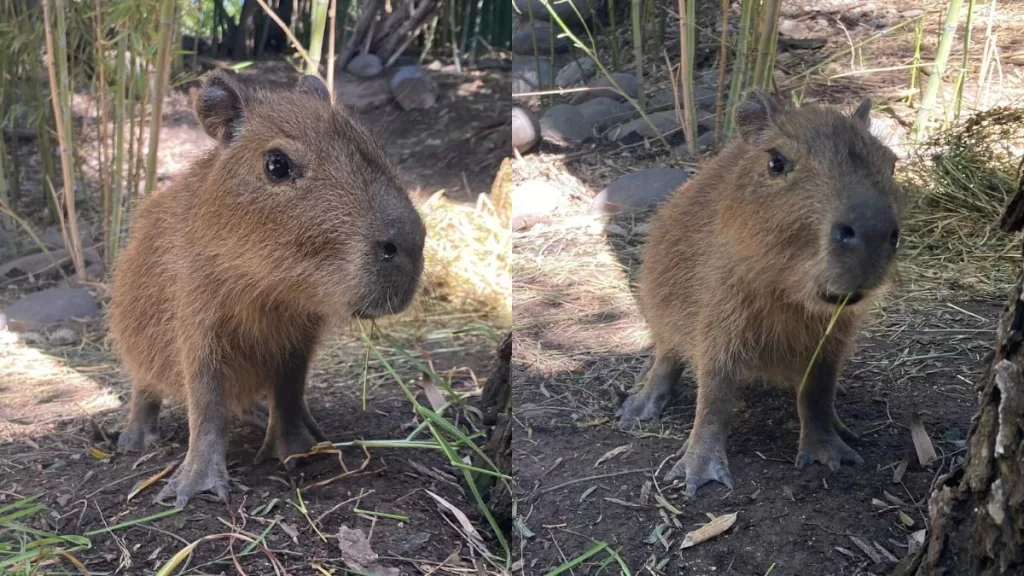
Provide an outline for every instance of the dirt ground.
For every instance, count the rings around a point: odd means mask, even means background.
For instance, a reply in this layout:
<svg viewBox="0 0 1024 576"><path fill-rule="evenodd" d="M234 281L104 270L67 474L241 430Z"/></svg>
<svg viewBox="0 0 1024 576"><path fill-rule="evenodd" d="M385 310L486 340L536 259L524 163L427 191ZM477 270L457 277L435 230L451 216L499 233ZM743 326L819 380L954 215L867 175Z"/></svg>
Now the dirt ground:
<svg viewBox="0 0 1024 576"><path fill-rule="evenodd" d="M561 190L564 198L554 215L515 235L513 251L514 336L513 386L515 423L513 446L518 502L517 544L524 559L524 574L543 574L575 560L572 574L611 574L625 567L633 574L854 575L889 574L925 526L926 501L934 479L958 463L976 406L974 385L982 376L1004 299L1019 269L1018 239L981 227L976 236L943 245L931 223L946 216L909 213L898 286L877 307L839 381L846 387L836 403L839 415L862 439L853 446L867 462L832 473L820 465L795 469L799 425L793 392L771 386L751 386L743 392L726 448L736 490L712 483L688 499L679 485L662 482L690 430L696 396L688 370L682 392L660 421L627 432L617 426L615 413L653 349L636 305L635 280L651 214L602 218L585 216L590 201L605 186L624 174L656 165L699 170L699 160L663 148L654 140L628 145L593 140L571 150L545 146L515 162L516 181L542 180ZM784 95L810 102L853 106L864 96L874 99L873 127L910 165L914 152L905 140L917 110L905 104L908 73L882 69L909 64L913 56L913 26L866 41L921 8L926 15L924 54L933 54L942 12L938 2L869 3L838 0L808 4L783 3L783 18L808 25L812 37L832 29L824 49L783 52L776 77ZM979 96L980 107L1020 103L1024 88L1024 68L1013 62L1005 68L1005 81ZM717 516L736 513L735 525L712 540L682 549L684 535ZM917 413L940 458L926 467L919 464L909 429ZM1000 18L1000 46L1014 54L1024 20L1017 12ZM647 67L648 95L668 86L661 54ZM557 95L550 104L535 98L526 103L535 111L562 102ZM815 74L801 78L800 72L817 66ZM845 51L851 45L859 46L856 58Z"/></svg>
<svg viewBox="0 0 1024 576"><path fill-rule="evenodd" d="M39 495L47 511L30 522L36 529L89 536L93 548L75 553L91 573L151 574L186 545L209 535L241 534L250 540L215 537L199 545L181 574L234 573L232 555L237 557L237 573L274 574L268 552L291 574L346 573L338 532L343 526L363 531L383 565L403 574L461 574L470 569L489 573L495 566L481 558L482 549L501 554L502 550L458 471L439 450L397 449L342 450L343 461L330 455L315 458L288 475L278 463L251 464L262 440L262 431L246 424L233 427L227 462L234 483L231 506L196 498L185 511L152 520L150 516L170 510L151 502L161 482L126 500L133 487L181 460L187 446L187 421L182 408L165 408L161 420L164 442L148 455L111 456L113 441L123 419L122 402L127 399L128 383L111 354L102 322L81 326L82 342L64 347L18 341L8 332L0 344L0 508L20 497ZM439 105L426 111L403 112L394 104L360 114L394 157L412 189L424 197L443 188L455 200L472 202L480 192L488 192L502 157L507 156L508 120L495 98L510 91L501 68L470 71L461 78L441 66L434 74L442 90ZM331 442L405 439L422 421L380 361L371 356L356 332L343 331L327 341L312 369L308 394L312 412ZM425 405L424 374L405 354L425 360L466 399L467 409L445 413L466 433L486 433L474 408L495 359L497 337L488 319L442 304L420 306L402 321L382 327L391 342L376 341L379 351ZM188 110L186 96L178 91L167 99L158 173L164 186L198 150L211 144ZM2 305L25 293L67 282L57 275L3 280ZM296 75L279 62L260 62L244 72L266 82L291 82ZM38 190L38 156L30 145L23 146L23 191ZM433 499L428 490L451 505L479 532L470 539L457 515ZM27 197L20 209L32 220L42 203ZM87 284L103 304L109 293L104 283ZM84 173L95 167L89 143L83 147ZM140 523L108 532L103 528L141 519ZM252 540L261 541L270 551L252 550Z"/></svg>

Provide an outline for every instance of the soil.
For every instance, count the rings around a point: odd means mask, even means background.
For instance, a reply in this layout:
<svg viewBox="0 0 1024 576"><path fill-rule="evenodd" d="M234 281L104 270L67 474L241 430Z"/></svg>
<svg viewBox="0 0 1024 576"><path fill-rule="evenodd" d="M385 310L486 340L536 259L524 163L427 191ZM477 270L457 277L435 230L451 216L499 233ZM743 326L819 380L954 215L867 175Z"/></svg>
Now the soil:
<svg viewBox="0 0 1024 576"><path fill-rule="evenodd" d="M151 502L162 481L126 500L134 485L181 461L187 447L187 420L182 408L165 407L160 420L164 441L147 455L111 455L129 385L109 350L101 321L75 327L83 341L73 346L60 347L15 341L10 332L0 344L0 367L4 372L0 395L0 508L19 498L38 494L47 510L28 521L35 528L67 534L91 534L92 549L74 553L92 573L151 574L189 543L210 535L235 533L261 540L290 574L345 573L338 533L342 526L362 530L383 564L405 574L458 574L475 567L487 573L494 568L463 535L459 519L430 496L429 490L466 515L492 553L502 551L461 475L440 451L372 448L367 457L356 447L342 450L343 462L331 455L315 457L288 475L277 462L252 465L263 431L242 423L232 428L228 456L229 472L234 482L231 505L195 498L184 511L106 533L103 528L173 510ZM509 128L494 95L508 94L508 76L499 68L470 70L460 78L444 66L432 66L442 95L434 109L405 112L393 105L358 113L396 160L413 191L424 197L442 189L454 200L472 202L478 193L488 191L501 159L508 154ZM405 439L421 421L390 375L351 331L342 331L328 341L314 365L307 394L314 416L331 442ZM398 348L427 360L439 375L451 374L452 388L468 396L468 411L446 412L463 431L487 431L472 411L496 357L497 341L481 329L463 330L477 319L442 308L421 311L383 330L395 343L376 345L424 405L423 374ZM167 97L158 166L161 185L172 179L200 149L212 145L190 113L183 89ZM182 573L234 573L229 545L237 557L237 573L272 574L274 570L264 551L242 552L249 542L221 538L199 544ZM30 141L21 147L23 165L21 214L42 227L38 154ZM5 280L0 304L7 304L26 292L68 282L58 276ZM292 83L297 75L281 62L267 61L245 68L245 74L269 82ZM81 148L88 191L94 193L95 139L87 136ZM108 294L103 281L86 284L103 304ZM93 222L88 202L80 202L85 229Z"/></svg>

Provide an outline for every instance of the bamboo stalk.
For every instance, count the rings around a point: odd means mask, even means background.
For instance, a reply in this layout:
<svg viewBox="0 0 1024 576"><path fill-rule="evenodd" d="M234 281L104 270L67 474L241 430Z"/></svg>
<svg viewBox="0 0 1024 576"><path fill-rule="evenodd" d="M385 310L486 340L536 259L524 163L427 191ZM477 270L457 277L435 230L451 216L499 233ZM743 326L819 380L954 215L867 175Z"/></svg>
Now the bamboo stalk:
<svg viewBox="0 0 1024 576"><path fill-rule="evenodd" d="M642 21L641 9L643 0L632 0L631 4L632 40L634 55L635 72L638 84L637 100L641 108L646 109L645 104L644 78L643 71L643 44ZM553 39L553 33L548 36Z"/></svg>
<svg viewBox="0 0 1024 576"><path fill-rule="evenodd" d="M105 71L106 65L104 58L103 21L100 0L94 0L94 25L96 37L97 72L97 82L99 122L99 143L98 147L99 163L98 167L102 199L102 221L103 247L109 246L110 238L109 216L111 205L111 174L109 170L109 149L107 128L108 116L106 76ZM113 263L108 259L108 264Z"/></svg>
<svg viewBox="0 0 1024 576"><path fill-rule="evenodd" d="M324 40L324 35L330 3L330 0L314 0L311 13L312 26L309 50L310 59L307 63L307 69L305 73L320 76L319 68ZM331 86L327 88L331 91Z"/></svg>
<svg viewBox="0 0 1024 576"><path fill-rule="evenodd" d="M328 62L326 74L327 78L326 81L328 89L333 99L334 80L336 53L336 20L337 0L330 0L329 15L329 24L330 28L329 32L328 49Z"/></svg>
<svg viewBox="0 0 1024 576"><path fill-rule="evenodd" d="M620 49L618 37L616 33L617 28L616 23L615 4L615 0L607 0L607 4L609 17L609 26L612 51L613 69L617 71L621 70L620 63ZM682 4L680 4L680 8L682 8Z"/></svg>
<svg viewBox="0 0 1024 576"><path fill-rule="evenodd" d="M684 119L683 130L688 153L694 156L697 152L696 144L697 130L693 89L693 36L696 31L696 23L694 17L694 7L695 1L678 0L680 37L680 82L683 99L683 113Z"/></svg>
<svg viewBox="0 0 1024 576"><path fill-rule="evenodd" d="M779 0L766 0L762 7L759 38L759 44L755 63L753 83L759 88L766 91L770 90L770 86L772 74L771 66L772 56L777 40L777 34L773 34L778 23L779 11Z"/></svg>
<svg viewBox="0 0 1024 576"><path fill-rule="evenodd" d="M950 53L958 22L961 8L962 0L951 0L948 10L943 31L940 40L931 75L921 102L920 108L915 121L915 129L914 136L919 142L927 132L927 125L931 118L937 95L942 83L942 79Z"/></svg>
<svg viewBox="0 0 1024 576"><path fill-rule="evenodd" d="M726 73L728 58L728 29L730 0L721 0L721 32L720 43L719 74L716 98L715 145L721 145L723 134L723 119L726 105L725 98Z"/></svg>
<svg viewBox="0 0 1024 576"><path fill-rule="evenodd" d="M958 77L954 99L954 120L959 120L961 112L964 85L968 79L969 73L969 56L972 39L972 28L975 9L975 0L969 0L967 17L966 20L960 73ZM978 87L980 91L980 84Z"/></svg>
<svg viewBox="0 0 1024 576"><path fill-rule="evenodd" d="M113 189L108 212L104 212L104 226L106 235L104 240L106 263L109 269L116 261L119 250L124 206L123 200L125 184L124 171L124 126L126 101L125 90L125 82L126 72L125 67L127 38L122 33L117 42L117 60L115 64L115 79L114 130ZM134 95L135 81L128 86L129 97ZM128 148L131 152L132 128L129 128L130 139Z"/></svg>
<svg viewBox="0 0 1024 576"><path fill-rule="evenodd" d="M174 16L176 7L175 0L162 0L159 22L157 65L153 72L156 80L153 92L153 100L149 131L149 145L146 166L146 181L143 194L148 195L155 189L157 155L162 119L163 100L167 92L171 47L170 43L173 33Z"/></svg>
<svg viewBox="0 0 1024 576"><path fill-rule="evenodd" d="M739 36L729 93L727 109L723 119L723 132L727 135L731 133L733 117L730 112L747 89L746 76L749 59L751 37L748 32L751 27L756 0L743 0L739 28Z"/></svg>
<svg viewBox="0 0 1024 576"><path fill-rule="evenodd" d="M56 127L61 161L65 204L67 211L66 219L67 227L62 226L65 245L70 255L78 280L84 281L86 277L80 237L78 233L74 179L72 173L72 144L70 88L67 66L67 37L64 0L54 0L54 15L57 26L55 42L51 17L50 0L42 0L44 15L44 28L46 39L46 58L51 94L51 99ZM57 216L61 223L65 221L64 215L58 210Z"/></svg>

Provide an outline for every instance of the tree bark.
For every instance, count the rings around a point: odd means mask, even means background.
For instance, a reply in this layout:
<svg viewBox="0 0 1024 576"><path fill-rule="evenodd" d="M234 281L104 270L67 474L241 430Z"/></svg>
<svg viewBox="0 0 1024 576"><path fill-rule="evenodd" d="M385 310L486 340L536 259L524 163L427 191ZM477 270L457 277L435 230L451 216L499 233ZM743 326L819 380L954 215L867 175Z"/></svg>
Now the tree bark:
<svg viewBox="0 0 1024 576"><path fill-rule="evenodd" d="M256 39L256 17L257 13L260 9L259 5L253 0L245 0L242 7L238 25L234 32L234 47L233 58L240 60L244 60L249 59L252 53L251 49Z"/></svg>
<svg viewBox="0 0 1024 576"><path fill-rule="evenodd" d="M1009 574L1024 574L1024 376L1024 269L1008 300L997 329L996 346L991 363L979 391L979 409L973 420L968 439L968 450L962 466L941 478L937 483L929 500L930 535L922 549L906 558L894 572L894 576L983 576ZM999 224L1004 232L1018 232L1024 225L1024 173L1021 173L1018 191Z"/></svg>
<svg viewBox="0 0 1024 576"><path fill-rule="evenodd" d="M480 408L484 416L484 425L493 426L487 443L482 447L482 451L493 461L499 472L512 476L511 435L511 379L512 333L507 333L501 341L498 351L498 361L482 391ZM508 483L497 480L492 476L478 475L477 486L483 493L487 494L488 506L497 523L506 534L512 528L512 496ZM483 468L487 465L475 457L477 465Z"/></svg>

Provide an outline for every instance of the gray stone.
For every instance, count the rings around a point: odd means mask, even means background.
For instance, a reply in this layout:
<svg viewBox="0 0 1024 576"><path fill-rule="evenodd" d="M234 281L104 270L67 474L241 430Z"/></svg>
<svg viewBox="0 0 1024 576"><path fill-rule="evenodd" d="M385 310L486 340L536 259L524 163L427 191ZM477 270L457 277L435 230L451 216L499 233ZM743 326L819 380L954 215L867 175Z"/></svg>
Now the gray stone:
<svg viewBox="0 0 1024 576"><path fill-rule="evenodd" d="M609 134L609 139L619 141L634 135L644 138L654 138L665 135L673 134L677 131L682 132L682 127L677 120L673 109L665 111L647 114L650 123L642 117L637 118L625 124L619 129ZM697 118L698 126L713 130L714 115L698 109Z"/></svg>
<svg viewBox="0 0 1024 576"><path fill-rule="evenodd" d="M548 58L514 57L511 68L512 86L512 94L532 92L552 87L553 66Z"/></svg>
<svg viewBox="0 0 1024 576"><path fill-rule="evenodd" d="M639 84L635 76L630 73L617 72L607 76L601 76L592 81L588 86L589 90L578 93L573 100L573 104L579 104L596 97L606 97L622 101L627 99L615 89L612 79L627 96L635 98L638 93L639 88Z"/></svg>
<svg viewBox="0 0 1024 576"><path fill-rule="evenodd" d="M612 125L628 120L632 114L636 113L635 109L630 104L603 97L598 97L575 106L590 123L602 131Z"/></svg>
<svg viewBox="0 0 1024 576"><path fill-rule="evenodd" d="M651 96L645 103L649 109L659 109L665 107L675 107L675 97L671 89L667 89L658 92ZM717 98L717 94L715 90L697 86L694 89L694 103L699 107L709 109L713 109L716 103ZM680 107L684 105L683 97L680 93L679 98Z"/></svg>
<svg viewBox="0 0 1024 576"><path fill-rule="evenodd" d="M429 109L436 105L439 95L439 87L427 73L417 66L407 66L399 69L390 80L391 91L393 96L403 110Z"/></svg>
<svg viewBox="0 0 1024 576"><path fill-rule="evenodd" d="M36 330L45 326L73 319L95 319L99 317L99 309L93 296L82 288L51 288L27 295L7 307L4 312L7 318L9 330L17 332Z"/></svg>
<svg viewBox="0 0 1024 576"><path fill-rule="evenodd" d="M538 121L530 111L521 107L515 106L512 109L512 145L520 154L524 154L534 147L539 142L541 135L541 130Z"/></svg>
<svg viewBox="0 0 1024 576"><path fill-rule="evenodd" d="M688 180L689 174L683 170L667 168L652 168L628 174L616 180L596 196L589 210L591 214L616 214L624 211L650 208L659 204L663 201Z"/></svg>
<svg viewBox="0 0 1024 576"><path fill-rule="evenodd" d="M566 65L557 73L555 82L557 86L562 88L569 87L589 79L596 73L597 67L595 62L592 58L584 56L573 61Z"/></svg>
<svg viewBox="0 0 1024 576"><path fill-rule="evenodd" d="M364 53L356 56L350 61L346 69L350 73L359 78L371 78L380 74L383 70L383 63L379 57L370 53Z"/></svg>
<svg viewBox="0 0 1024 576"><path fill-rule="evenodd" d="M576 107L569 105L558 105L546 111L540 120L541 135L546 140L562 145L569 145L581 142L592 136L592 124Z"/></svg>
<svg viewBox="0 0 1024 576"><path fill-rule="evenodd" d="M588 19L591 14L591 6L597 3L590 0L567 0L556 2L548 2L552 10L568 25L574 25L579 22L579 18ZM522 19L529 20L532 15L533 20L551 21L551 17L547 8L541 0L513 0L514 7Z"/></svg>
<svg viewBox="0 0 1024 576"><path fill-rule="evenodd" d="M393 99L391 89L387 78L377 78L366 80L360 80L349 74L340 74L335 83L335 98L349 108L357 112L365 112L391 104Z"/></svg>
<svg viewBox="0 0 1024 576"><path fill-rule="evenodd" d="M511 42L511 48L514 54L525 55L550 55L553 47L554 54L561 54L569 51L571 45L569 39L558 36L557 32L553 32L551 26L545 22L535 22L533 26L527 25L527 27L514 33ZM534 39L536 39L536 54L534 50Z"/></svg>
<svg viewBox="0 0 1024 576"><path fill-rule="evenodd" d="M0 228L0 264L14 258L17 254L16 245L2 228Z"/></svg>

